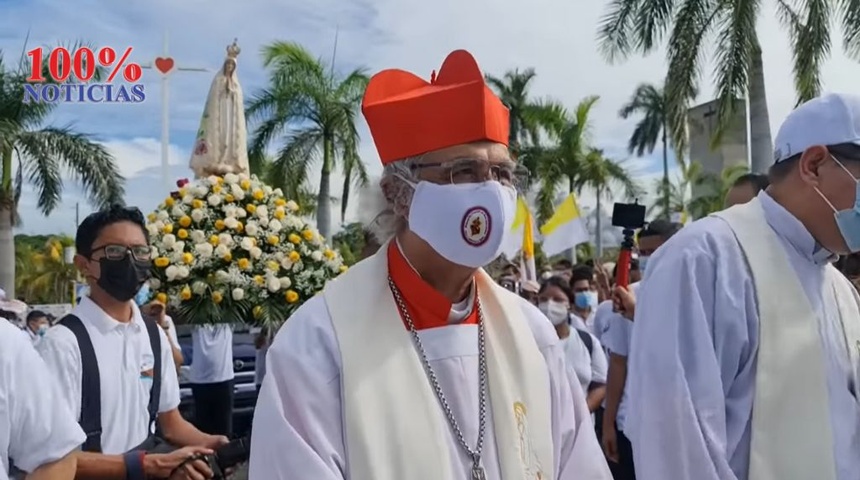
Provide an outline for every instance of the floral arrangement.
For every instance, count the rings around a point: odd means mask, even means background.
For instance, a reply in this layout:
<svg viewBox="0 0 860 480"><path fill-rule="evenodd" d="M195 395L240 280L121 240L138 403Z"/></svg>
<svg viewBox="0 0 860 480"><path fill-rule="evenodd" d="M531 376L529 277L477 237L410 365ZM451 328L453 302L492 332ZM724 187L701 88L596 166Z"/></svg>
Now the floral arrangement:
<svg viewBox="0 0 860 480"><path fill-rule="evenodd" d="M190 182L186 179L177 182L178 188L148 218L148 228L153 248L153 274L150 284L153 297L175 308L181 321L189 323L230 323L244 321L272 327L279 326L302 303L322 290L326 282L347 269L339 253L326 245L324 238L296 214L300 208L294 201L285 199L281 190L265 185L254 176L227 174L222 176L211 176Z"/></svg>

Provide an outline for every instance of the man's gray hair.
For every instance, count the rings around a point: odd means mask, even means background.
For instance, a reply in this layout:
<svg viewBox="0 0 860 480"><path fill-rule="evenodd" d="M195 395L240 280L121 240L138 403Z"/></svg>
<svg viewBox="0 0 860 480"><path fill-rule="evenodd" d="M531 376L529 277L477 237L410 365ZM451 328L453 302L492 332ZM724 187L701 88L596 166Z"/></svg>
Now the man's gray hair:
<svg viewBox="0 0 860 480"><path fill-rule="evenodd" d="M408 226L408 216L413 194L413 184L418 182L412 167L420 157L413 157L389 163L383 169L382 175L378 182L372 182L361 194L359 203L360 220L367 231L371 233L378 243L382 245Z"/></svg>

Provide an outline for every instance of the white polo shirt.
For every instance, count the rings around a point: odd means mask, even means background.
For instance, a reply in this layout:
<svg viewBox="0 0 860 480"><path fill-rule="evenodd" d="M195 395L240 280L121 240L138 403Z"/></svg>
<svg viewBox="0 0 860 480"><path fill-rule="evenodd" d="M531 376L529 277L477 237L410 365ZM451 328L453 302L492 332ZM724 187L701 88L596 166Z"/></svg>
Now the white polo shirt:
<svg viewBox="0 0 860 480"><path fill-rule="evenodd" d="M72 313L81 319L91 339L98 363L101 383L102 450L106 454L119 454L134 448L150 435L148 405L153 377L142 374L154 367L154 358L146 328L137 306L133 305L133 317L130 323L119 322L110 317L88 297L84 297ZM75 335L61 324L49 330L36 348L60 383L64 400L71 406L75 419L80 419L82 367L80 351ZM170 345L164 331L160 327L161 345L162 381L159 408L159 414L176 409L180 402L178 379Z"/></svg>
<svg viewBox="0 0 860 480"><path fill-rule="evenodd" d="M203 325L192 328L192 362L189 375L189 381L194 384L208 384L228 381L234 379L233 358L233 327L229 325Z"/></svg>
<svg viewBox="0 0 860 480"><path fill-rule="evenodd" d="M5 321L0 321L0 480L6 480L11 458L19 469L31 472L42 465L59 460L82 444L85 439L85 434L78 425L68 407L59 396L59 387L28 339L22 336L18 328Z"/></svg>

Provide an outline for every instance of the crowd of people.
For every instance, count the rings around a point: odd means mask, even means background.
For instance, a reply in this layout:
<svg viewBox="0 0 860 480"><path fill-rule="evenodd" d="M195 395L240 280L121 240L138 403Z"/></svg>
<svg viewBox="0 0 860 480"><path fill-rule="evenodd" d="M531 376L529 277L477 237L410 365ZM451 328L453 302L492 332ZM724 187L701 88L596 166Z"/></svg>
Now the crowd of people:
<svg viewBox="0 0 860 480"><path fill-rule="evenodd" d="M386 70L371 78L361 106L384 168L378 189L384 204L367 227L372 237L362 260L301 306L273 337L264 331L257 343L265 362L248 453L251 480L515 480L857 480L860 466L860 296L847 277L857 278L860 227L860 97L831 94L794 109L776 135L775 162L768 176L740 177L725 200L727 209L687 226L656 219L637 232L634 258L629 265L561 260L534 280L510 264L494 279L481 268L497 258L513 225L516 199L523 173L507 150L509 115L468 52L455 50L429 82L402 70ZM31 311L24 334L9 322L0 322L0 477L16 470L35 480L144 479L202 480L230 475L218 457L237 457L223 413L232 370L212 363L194 383L203 421L192 425L180 414L177 369L182 355L162 304L135 303L153 264L143 216L136 208L114 207L87 216L77 231L75 264L91 288L71 313L46 329L47 317ZM209 327L198 330L194 349L222 358L229 328ZM612 284L624 272L631 284Z"/></svg>

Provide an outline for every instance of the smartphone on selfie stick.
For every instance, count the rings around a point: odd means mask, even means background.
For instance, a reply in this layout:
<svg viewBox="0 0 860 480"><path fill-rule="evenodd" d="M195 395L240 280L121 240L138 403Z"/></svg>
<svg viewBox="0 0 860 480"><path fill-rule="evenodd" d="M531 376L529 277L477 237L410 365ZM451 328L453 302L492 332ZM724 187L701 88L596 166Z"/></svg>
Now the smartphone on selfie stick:
<svg viewBox="0 0 860 480"><path fill-rule="evenodd" d="M629 276L630 266L634 244L634 238L635 230L643 227L646 213L645 206L638 204L638 200L631 204L627 203L615 203L613 207L612 222L612 226L621 227L623 237L616 266L616 285L627 288L629 284Z"/></svg>

